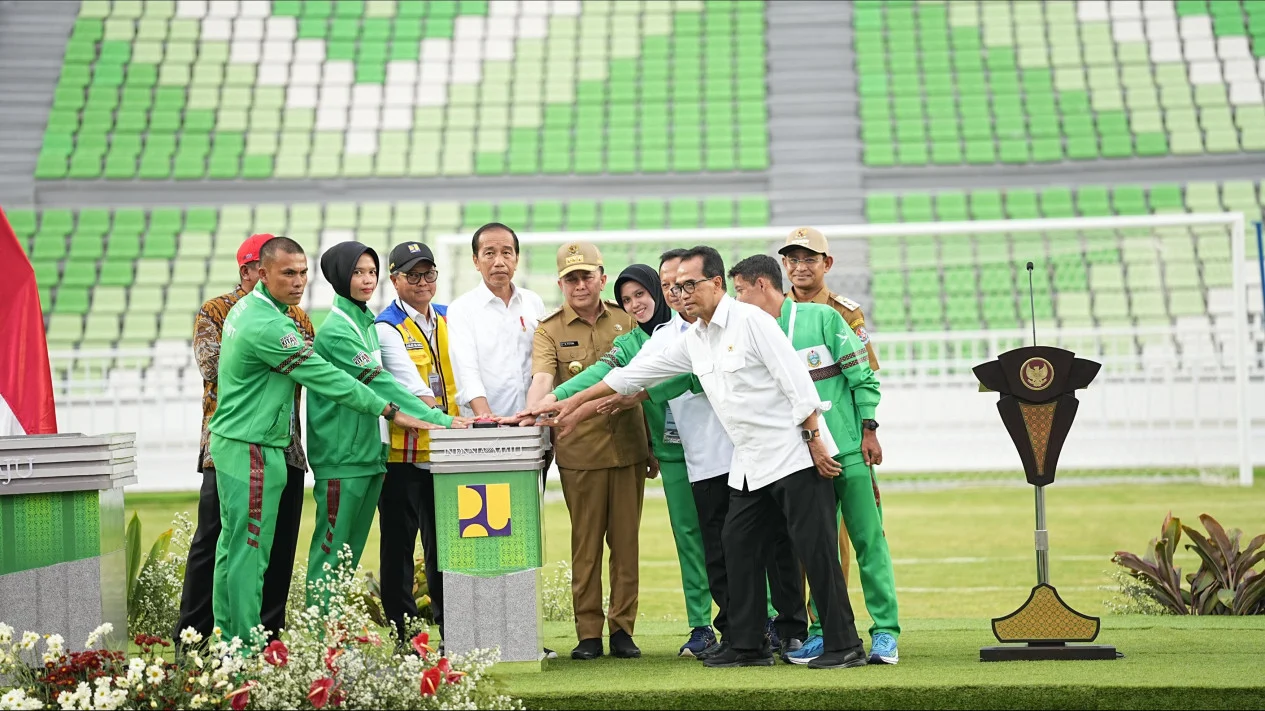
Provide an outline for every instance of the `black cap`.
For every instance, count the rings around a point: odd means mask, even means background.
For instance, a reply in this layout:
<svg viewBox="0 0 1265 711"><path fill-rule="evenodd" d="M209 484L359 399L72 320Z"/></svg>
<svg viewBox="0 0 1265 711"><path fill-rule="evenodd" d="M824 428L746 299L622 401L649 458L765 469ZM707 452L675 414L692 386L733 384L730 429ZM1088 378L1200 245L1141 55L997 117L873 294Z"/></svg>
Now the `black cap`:
<svg viewBox="0 0 1265 711"><path fill-rule="evenodd" d="M408 271L418 260L425 260L434 265L435 261L432 251L428 246L420 242L410 241L395 246L390 252L388 266L388 273L403 272Z"/></svg>

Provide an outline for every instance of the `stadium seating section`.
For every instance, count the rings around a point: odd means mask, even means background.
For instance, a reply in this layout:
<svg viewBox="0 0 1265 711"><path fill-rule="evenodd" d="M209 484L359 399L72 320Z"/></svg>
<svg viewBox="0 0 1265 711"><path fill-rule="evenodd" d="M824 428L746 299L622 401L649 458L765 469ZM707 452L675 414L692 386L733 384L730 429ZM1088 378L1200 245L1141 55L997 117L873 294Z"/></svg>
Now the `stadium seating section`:
<svg viewBox="0 0 1265 711"><path fill-rule="evenodd" d="M36 173L37 179L232 179L698 172L766 169L769 163L765 82L764 3L757 0L715 2L541 1L525 2L374 0L84 0L69 43Z"/></svg>
<svg viewBox="0 0 1265 711"><path fill-rule="evenodd" d="M375 248L384 258L392 244L409 239L424 239L447 233L470 233L479 225L496 220L535 231L655 229L768 225L769 209L766 197L736 199L655 199L520 203L349 203L236 206L218 208L44 210L13 210L7 216L32 260L46 314L51 314L47 333L51 347L147 346L156 340L191 339L193 316L204 299L230 290L237 281L236 250L245 236L259 230L286 235L298 240L314 258L332 243L355 238ZM556 301L556 251L552 246L527 249L520 263L527 286ZM670 245L652 244L603 248L608 265L615 271L634 261L656 264L659 253ZM318 319L333 300L327 283L314 273L306 303ZM440 264L448 279L469 265ZM382 287L379 299L391 289Z"/></svg>
<svg viewBox="0 0 1265 711"><path fill-rule="evenodd" d="M1023 164L1081 160L1265 150L1265 105L1261 82L1265 72L1265 3L1253 0L1188 0L1007 2L963 0L912 3L860 1L855 8L855 40L865 163L876 166Z"/></svg>
<svg viewBox="0 0 1265 711"><path fill-rule="evenodd" d="M877 328L932 331L1016 328L1029 320L1024 263L1035 261L1036 315L1067 327L1173 325L1178 318L1230 312L1231 244L1226 229L1180 227L1121 230L912 237L870 243L875 308L871 317ZM1155 213L1243 211L1254 222L1262 217L1258 186L1248 181L1141 187L1105 187L955 191L869 195L866 205L868 219L877 223L1139 215ZM1255 239L1248 240L1250 253L1255 253Z"/></svg>

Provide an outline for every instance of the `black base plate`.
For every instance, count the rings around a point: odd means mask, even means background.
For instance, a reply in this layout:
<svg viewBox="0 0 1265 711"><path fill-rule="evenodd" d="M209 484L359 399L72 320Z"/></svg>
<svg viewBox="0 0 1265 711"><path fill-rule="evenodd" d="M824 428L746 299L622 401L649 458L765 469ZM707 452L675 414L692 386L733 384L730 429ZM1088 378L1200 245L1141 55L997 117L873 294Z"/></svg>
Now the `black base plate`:
<svg viewBox="0 0 1265 711"><path fill-rule="evenodd" d="M1023 645L999 646L984 647L980 648L980 660L984 662L1005 661L1087 660L1109 660L1119 658L1115 646L1105 645L1075 645L1071 644L1043 645Z"/></svg>

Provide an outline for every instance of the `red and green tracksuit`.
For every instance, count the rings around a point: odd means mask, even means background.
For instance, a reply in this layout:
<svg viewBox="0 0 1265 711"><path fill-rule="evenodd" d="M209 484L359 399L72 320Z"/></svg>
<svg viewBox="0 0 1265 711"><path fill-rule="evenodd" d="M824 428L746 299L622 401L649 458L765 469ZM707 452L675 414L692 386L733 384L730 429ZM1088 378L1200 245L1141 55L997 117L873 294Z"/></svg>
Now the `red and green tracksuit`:
<svg viewBox="0 0 1265 711"><path fill-rule="evenodd" d="M833 481L838 511L844 521L856 554L866 606L872 619L871 636L881 632L899 636L898 611L892 563L882 524L881 508L871 467L865 464L861 451L861 419L873 419L880 398L878 381L870 367L866 347L832 307L811 303L796 303L786 298L778 322L812 375L824 409L819 421L822 434L832 438L840 452L835 458L844 470ZM820 622L810 598L813 622L809 634L821 634Z"/></svg>
<svg viewBox="0 0 1265 711"><path fill-rule="evenodd" d="M354 568L359 563L375 514L385 474L391 438L386 420L343 406L338 400L313 392L307 408L309 461L315 478L314 495L317 505L316 522L308 558L308 605L323 601L312 593L312 583L326 575L324 567L327 562L333 570L340 564L339 554L345 545L351 547L352 559L347 563ZM429 406L402 386L382 365L374 314L342 296L336 296L330 313L315 337L314 352L383 398L399 405L402 412L422 420L448 427L453 417Z"/></svg>
<svg viewBox="0 0 1265 711"><path fill-rule="evenodd" d="M665 435L667 410L665 398L657 402L647 401L642 404L654 455L659 462L662 482L680 566L688 622L691 627L711 626L712 599L707 580L701 530L686 467L684 450L675 431ZM612 350L582 372L556 388L553 393L560 401L598 382L614 368L627 365L650 338L642 328L637 328L614 339ZM651 393L672 389L676 383L671 381L650 389Z"/></svg>
<svg viewBox="0 0 1265 711"><path fill-rule="evenodd" d="M372 420L389 402L328 362L307 345L286 312L287 306L274 299L262 283L233 306L224 323L219 368L219 403L209 425L211 454L216 464L222 533L217 544L212 606L216 623L226 636L250 640L251 630L260 624L263 581L271 550L280 498L287 481L284 447L290 442L296 383L306 386L312 394L330 398Z"/></svg>

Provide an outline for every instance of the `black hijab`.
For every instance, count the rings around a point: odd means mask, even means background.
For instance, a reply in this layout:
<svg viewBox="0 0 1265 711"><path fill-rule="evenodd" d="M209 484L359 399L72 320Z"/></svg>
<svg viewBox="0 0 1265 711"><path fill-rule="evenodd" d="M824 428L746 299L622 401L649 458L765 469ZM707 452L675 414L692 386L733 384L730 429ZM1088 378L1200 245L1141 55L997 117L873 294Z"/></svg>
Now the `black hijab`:
<svg viewBox="0 0 1265 711"><path fill-rule="evenodd" d="M363 310L367 308L366 303L350 296L350 281L359 258L366 253L371 254L376 267L380 269L380 262L376 251L364 244L354 241L347 241L335 245L323 253L320 262L323 276L331 285L336 293L358 305Z"/></svg>
<svg viewBox="0 0 1265 711"><path fill-rule="evenodd" d="M652 295L655 304L653 316L647 322L637 324L640 328L651 336L657 327L671 320L672 313L663 295L658 272L648 265L642 264L633 264L624 269L616 279L614 289L616 299L623 307L622 296L622 286L629 281L634 282L642 286Z"/></svg>

